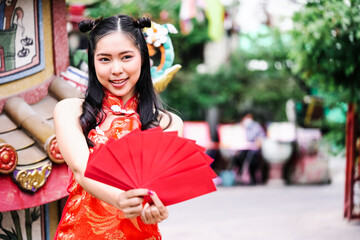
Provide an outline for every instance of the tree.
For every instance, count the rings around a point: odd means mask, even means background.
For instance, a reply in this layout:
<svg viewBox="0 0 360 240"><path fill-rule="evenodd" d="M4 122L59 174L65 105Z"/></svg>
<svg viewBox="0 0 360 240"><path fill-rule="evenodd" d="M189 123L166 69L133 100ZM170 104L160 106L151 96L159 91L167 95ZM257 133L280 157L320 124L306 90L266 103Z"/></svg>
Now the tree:
<svg viewBox="0 0 360 240"><path fill-rule="evenodd" d="M359 12L360 0L350 0L346 1L332 0L311 0L305 5L303 9L295 14L293 18L294 24L294 29L292 30L293 44L290 57L293 59L293 64L292 71L294 75L304 80L310 86L324 92L336 94L338 99L352 102L359 100L360 80L360 44L360 17Z"/></svg>
<svg viewBox="0 0 360 240"><path fill-rule="evenodd" d="M293 18L294 23L294 27L291 32L292 38L292 44L289 57L293 60L292 72L296 78L301 79L320 96L325 100L327 106L342 109L339 104L346 102L354 103L358 101L360 97L360 57L358 53L360 49L360 17L359 12L360 0L341 1L333 0L310 0L304 5L303 9L295 14ZM327 136L333 141L345 145L345 132L341 130L343 127L343 123L326 122L331 132Z"/></svg>
<svg viewBox="0 0 360 240"><path fill-rule="evenodd" d="M303 82L292 77L289 71L288 48L288 36L284 35L275 28L264 28L267 29L256 34L246 35L242 34L239 48L231 54L229 61L220 68L217 72L212 74L208 73L202 74L198 73L186 74L179 73L163 94L167 103L185 114L184 119L189 120L203 120L205 117L205 110L213 106L218 106L221 111L221 122L234 122L238 121L242 112L246 111L250 111L263 122L272 121L286 121L285 109L286 101L291 98L295 100L301 100L306 93L306 89L302 89ZM252 69L252 62L260 62L266 66L262 69Z"/></svg>
<svg viewBox="0 0 360 240"><path fill-rule="evenodd" d="M327 94L331 93L337 97L338 101L348 101L348 106L346 132L346 160L347 164L346 171L345 204L345 216L350 219L354 217L354 196L355 182L360 173L356 168L357 155L358 127L359 112L356 107L360 99L360 32L360 17L359 13L360 5L360 0L311 0L305 5L303 10L296 13L293 19L295 24L292 32L294 44L292 50L292 56L294 62L293 73L306 81L309 86L319 89ZM360 218L360 213L355 217Z"/></svg>

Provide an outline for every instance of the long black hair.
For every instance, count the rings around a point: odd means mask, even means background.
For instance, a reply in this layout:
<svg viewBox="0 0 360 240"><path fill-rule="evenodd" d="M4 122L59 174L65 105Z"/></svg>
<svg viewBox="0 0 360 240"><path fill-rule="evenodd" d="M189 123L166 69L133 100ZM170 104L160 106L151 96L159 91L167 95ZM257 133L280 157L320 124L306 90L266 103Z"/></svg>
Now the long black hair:
<svg viewBox="0 0 360 240"><path fill-rule="evenodd" d="M117 15L105 19L85 20L79 23L79 27L80 31L85 32L90 31L89 36L88 56L89 78L88 87L85 93L85 100L82 106L83 112L80 117L80 124L89 146L94 146L93 142L88 137L90 130L96 127L106 115L102 110L102 102L104 95L103 87L97 79L94 63L94 52L98 41L103 37L114 32L120 31L128 36L139 50L141 54L142 62L140 77L135 86L136 91L139 95L138 113L139 113L142 126L142 130L154 127L159 125L159 111L165 112L155 91L153 85L150 72L150 60L147 45L142 32L142 28L147 27L151 27L151 20L147 18L140 18L137 20L129 16L123 15Z"/></svg>

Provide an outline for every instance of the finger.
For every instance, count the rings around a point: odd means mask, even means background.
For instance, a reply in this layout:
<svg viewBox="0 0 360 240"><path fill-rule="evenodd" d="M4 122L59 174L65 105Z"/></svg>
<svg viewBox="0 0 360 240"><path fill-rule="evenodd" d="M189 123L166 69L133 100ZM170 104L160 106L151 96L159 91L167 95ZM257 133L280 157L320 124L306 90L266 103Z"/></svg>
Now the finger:
<svg viewBox="0 0 360 240"><path fill-rule="evenodd" d="M161 221L162 217L160 212L158 208L155 206L151 206L150 210L151 214L151 215L153 218L154 219L157 221Z"/></svg>
<svg viewBox="0 0 360 240"><path fill-rule="evenodd" d="M132 207L139 206L137 205L142 205L143 201L143 197L132 197L134 198L129 198L127 201L129 206Z"/></svg>
<svg viewBox="0 0 360 240"><path fill-rule="evenodd" d="M148 193L151 198L152 199L155 206L159 207L163 207L164 205L156 193L156 192L149 190Z"/></svg>
<svg viewBox="0 0 360 240"><path fill-rule="evenodd" d="M151 209L152 213L152 216L156 218L156 220L158 223L168 218L168 211L166 207L165 207L161 209L157 208L156 206L152 206L153 208Z"/></svg>
<svg viewBox="0 0 360 240"><path fill-rule="evenodd" d="M144 196L149 195L149 191L148 189L144 189L138 188L140 189L132 189L125 192L127 197L129 198L136 197L140 197Z"/></svg>
<svg viewBox="0 0 360 240"><path fill-rule="evenodd" d="M143 219L145 220L144 223L149 224L156 224L158 221L154 216L152 212L152 208L155 206L151 206L149 207L144 211L143 212L143 217L144 215Z"/></svg>
<svg viewBox="0 0 360 240"><path fill-rule="evenodd" d="M119 206L122 210L127 208L141 206L143 201L143 198L139 197L134 197L132 198L127 198L123 199L119 202Z"/></svg>
<svg viewBox="0 0 360 240"><path fill-rule="evenodd" d="M149 194L151 198L152 199L154 204L158 209L160 211L160 215L161 215L166 212L167 212L167 210L165 206L160 199L157 194L153 191L149 191Z"/></svg>
<svg viewBox="0 0 360 240"><path fill-rule="evenodd" d="M143 209L141 213L141 218L144 223L148 224L149 220L146 215L146 211L148 207L149 209L149 204L145 204Z"/></svg>
<svg viewBox="0 0 360 240"><path fill-rule="evenodd" d="M142 213L142 205L139 205L135 207L129 207L122 210L126 218L133 218L141 215Z"/></svg>
<svg viewBox="0 0 360 240"><path fill-rule="evenodd" d="M156 206L152 205L147 209L146 214L145 214L148 220L154 224L157 223L159 223L166 219L168 215L167 211L162 214L161 214L159 210Z"/></svg>

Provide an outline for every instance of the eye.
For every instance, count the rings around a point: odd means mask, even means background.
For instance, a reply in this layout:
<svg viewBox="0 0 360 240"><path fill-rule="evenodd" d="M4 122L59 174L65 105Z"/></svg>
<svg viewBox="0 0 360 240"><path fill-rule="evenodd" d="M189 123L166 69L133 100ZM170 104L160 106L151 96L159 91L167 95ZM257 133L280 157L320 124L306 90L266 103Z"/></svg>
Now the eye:
<svg viewBox="0 0 360 240"><path fill-rule="evenodd" d="M103 58L99 58L98 61L102 62L106 62L111 60L109 58L101 57Z"/></svg>
<svg viewBox="0 0 360 240"><path fill-rule="evenodd" d="M133 56L131 55L126 55L121 58L126 61L127 60L129 60L133 58Z"/></svg>

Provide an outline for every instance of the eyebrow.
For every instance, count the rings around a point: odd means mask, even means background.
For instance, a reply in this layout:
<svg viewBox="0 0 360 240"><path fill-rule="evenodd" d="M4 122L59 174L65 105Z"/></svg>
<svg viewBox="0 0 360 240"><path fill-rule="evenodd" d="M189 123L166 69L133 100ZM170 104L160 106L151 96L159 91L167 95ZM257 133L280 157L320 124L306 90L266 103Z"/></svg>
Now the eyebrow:
<svg viewBox="0 0 360 240"><path fill-rule="evenodd" d="M102 52L99 53L95 56L110 56L113 54L107 53L100 53ZM128 53L132 53L135 51L129 50L128 51L124 51L119 53L119 55L128 54Z"/></svg>

